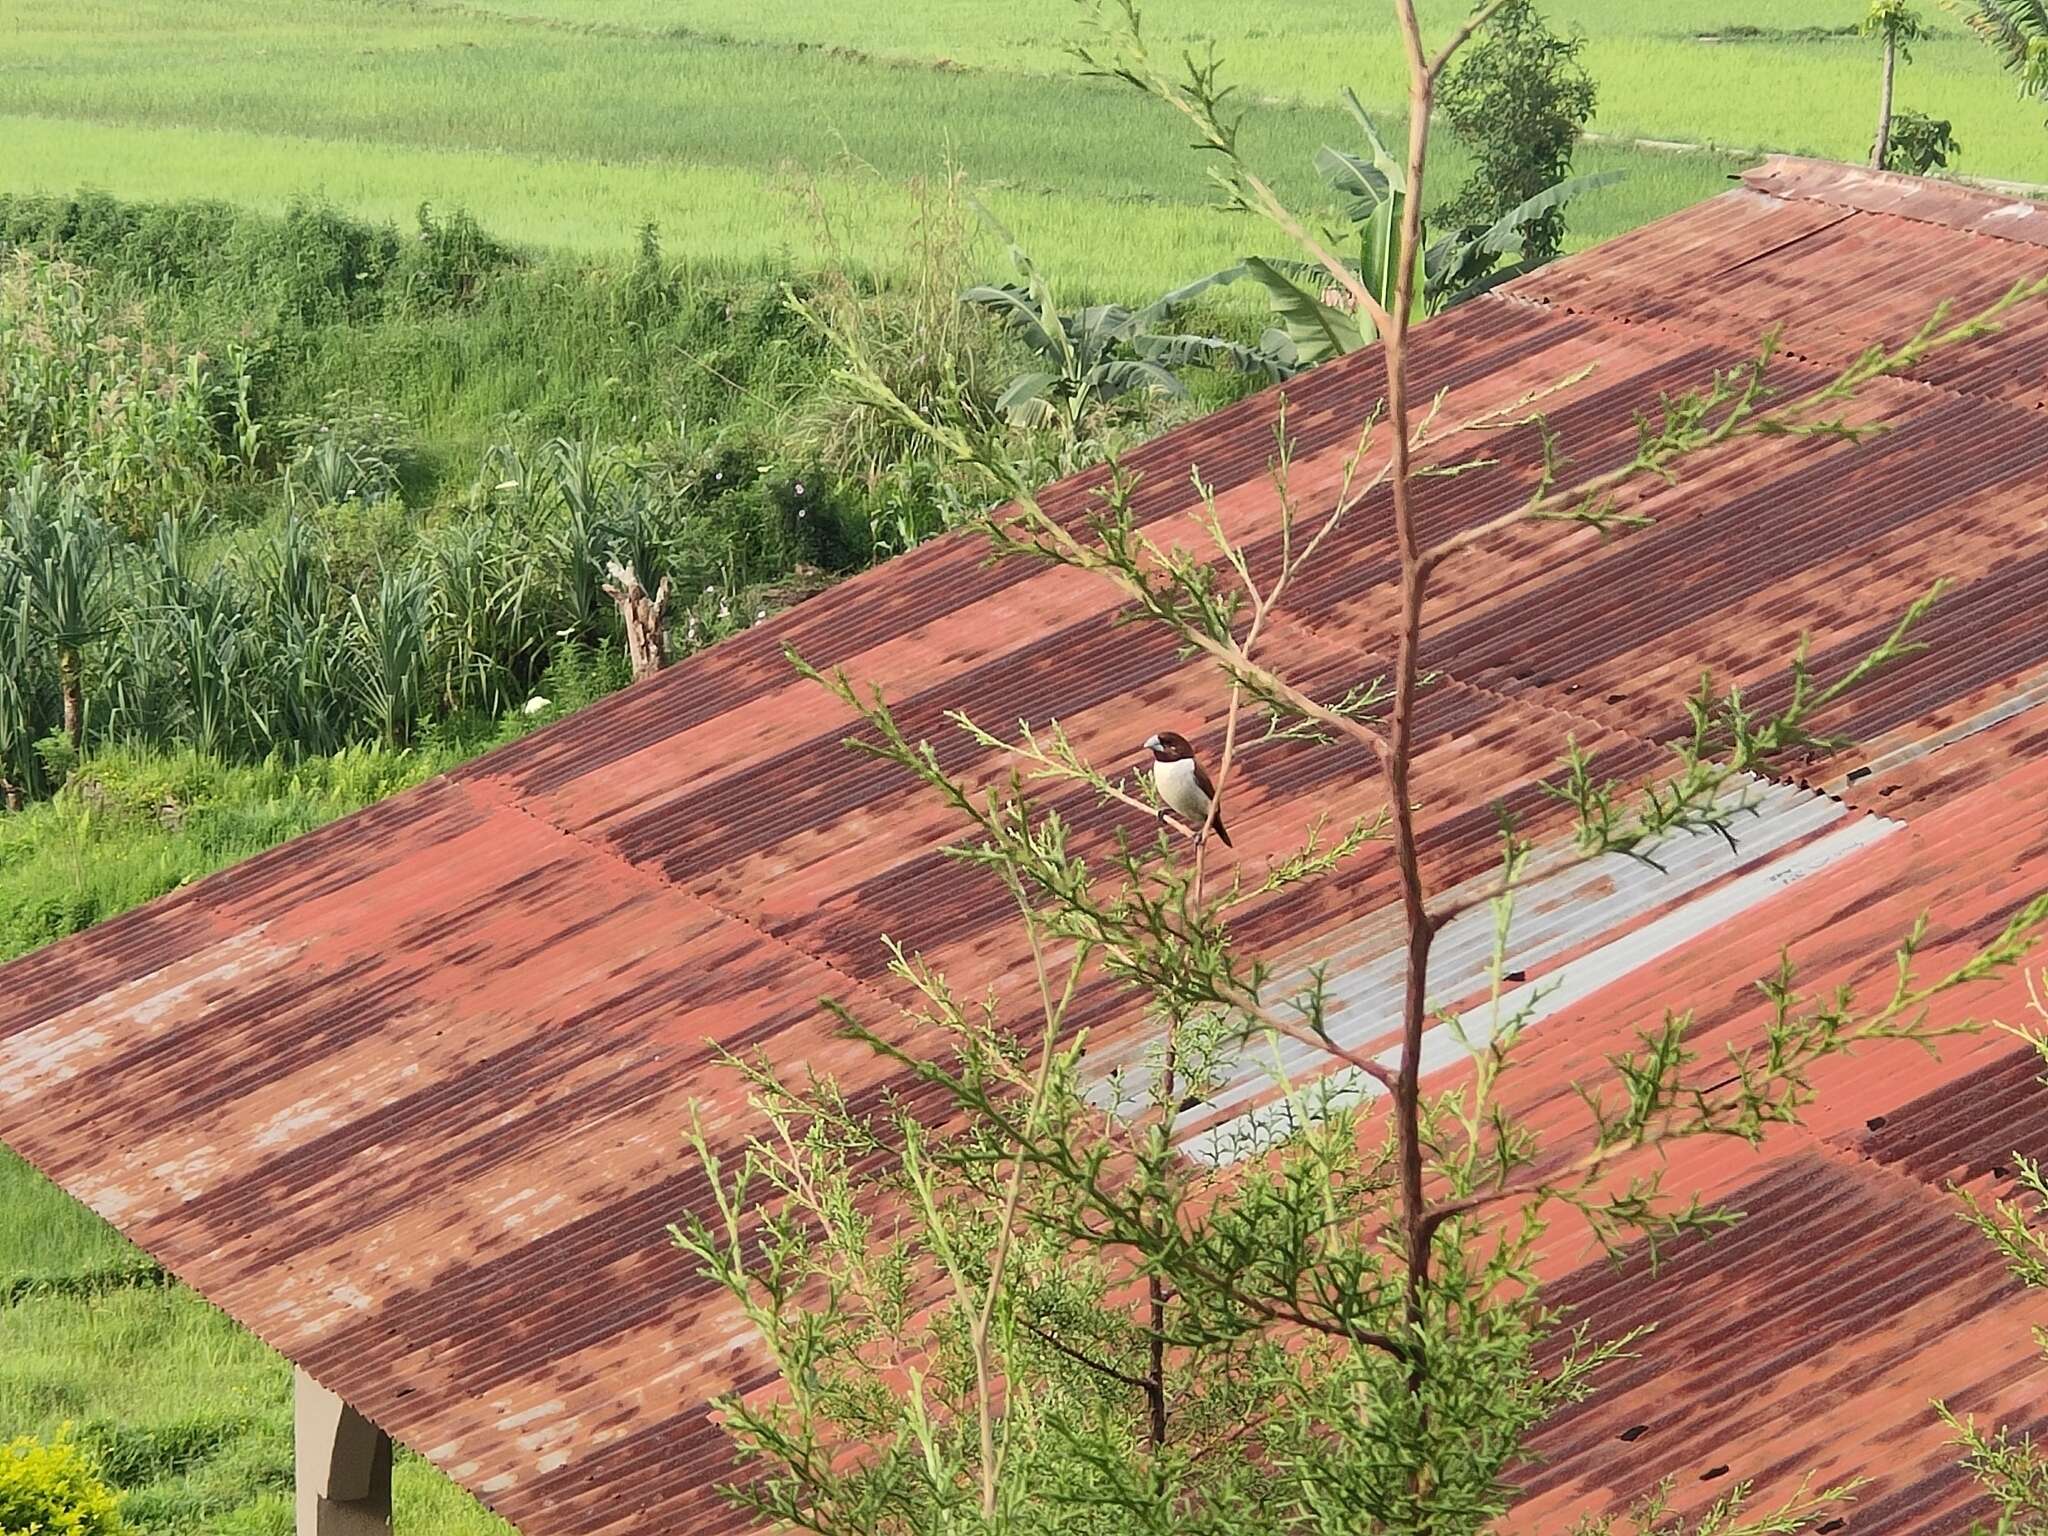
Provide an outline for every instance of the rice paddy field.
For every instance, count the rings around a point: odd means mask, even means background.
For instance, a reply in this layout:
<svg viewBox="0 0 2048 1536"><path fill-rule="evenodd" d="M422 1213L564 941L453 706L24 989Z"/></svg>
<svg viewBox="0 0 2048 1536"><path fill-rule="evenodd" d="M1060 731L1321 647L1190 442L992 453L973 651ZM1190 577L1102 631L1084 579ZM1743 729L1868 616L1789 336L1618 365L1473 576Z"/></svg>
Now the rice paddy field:
<svg viewBox="0 0 2048 1536"><path fill-rule="evenodd" d="M1060 281L1091 291L1148 294L1271 242L1213 206L1201 163L1168 113L1116 83L1081 78L1067 48L1086 29L1075 0L906 0L881 6L802 0L739 8L693 0L10 0L0 25L0 190L219 198L270 210L309 195L356 213L407 221L421 202L471 210L498 238L583 251L626 249L652 220L669 255L710 262L801 264L831 256L885 269L897 256L915 182L955 165ZM1593 128L1603 135L1861 158L1867 151L1876 97L1877 51L1852 33L1864 0L1557 0L1552 21L1582 30L1602 101ZM1162 55L1214 41L1250 110L1245 143L1284 187L1313 196L1308 157L1319 143L1350 137L1335 95L1346 84L1395 121L1403 92L1387 6L1333 8L1308 0L1161 0L1147 9L1147 28ZM1959 22L1939 12L1900 77L1899 103L1954 120L1964 174L2048 182L2048 129ZM1584 148L1580 170L1626 169L1627 181L1573 208L1573 244L1589 244L1719 190L1744 157L1712 150L1685 154L1605 143ZM1427 21L1440 28L1462 12L1465 0L1426 0ZM1435 183L1447 192L1463 169L1451 148Z"/></svg>

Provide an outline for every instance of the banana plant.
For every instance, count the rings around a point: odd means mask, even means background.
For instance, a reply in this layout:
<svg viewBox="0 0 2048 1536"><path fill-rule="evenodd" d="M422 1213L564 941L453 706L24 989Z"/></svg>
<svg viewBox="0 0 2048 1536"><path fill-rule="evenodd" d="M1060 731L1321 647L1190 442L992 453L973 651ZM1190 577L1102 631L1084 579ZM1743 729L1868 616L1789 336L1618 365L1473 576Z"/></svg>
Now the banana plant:
<svg viewBox="0 0 2048 1536"><path fill-rule="evenodd" d="M990 217L988 222L1002 235L1020 282L972 287L962 294L962 302L991 312L1037 356L1038 364L1010 380L995 405L1015 425L1056 430L1063 441L1063 463L1082 440L1087 419L1102 406L1134 392L1147 391L1177 398L1187 391L1173 369L1197 363L1226 366L1274 377L1285 376L1269 353L1218 338L1161 333L1159 329L1183 303L1230 277L1219 272L1166 294L1139 309L1105 303L1062 312L1044 276L1005 228Z"/></svg>
<svg viewBox="0 0 2048 1536"><path fill-rule="evenodd" d="M1346 89L1343 102L1362 131L1370 154L1363 156L1325 145L1313 161L1320 177L1339 198L1348 229L1331 237L1335 245L1356 247L1356 259L1345 258L1345 266L1385 312L1394 309L1398 284L1398 250L1408 194L1405 174L1355 95ZM1275 368L1298 369L1356 350L1379 339L1372 316L1351 305L1331 274L1315 263L1252 257L1201 282L1255 281L1264 289L1280 329L1260 344ZM1523 249L1523 232L1544 214L1585 193L1620 181L1620 171L1562 179L1483 229L1453 231L1424 246L1410 288L1414 315L1433 314L1535 268Z"/></svg>

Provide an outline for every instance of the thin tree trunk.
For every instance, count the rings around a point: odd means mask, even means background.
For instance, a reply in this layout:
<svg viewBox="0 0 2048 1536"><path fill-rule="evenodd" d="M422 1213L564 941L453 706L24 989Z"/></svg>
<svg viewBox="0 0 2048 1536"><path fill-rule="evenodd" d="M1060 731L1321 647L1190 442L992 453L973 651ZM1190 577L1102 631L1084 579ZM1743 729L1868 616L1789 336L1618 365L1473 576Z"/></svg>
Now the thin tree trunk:
<svg viewBox="0 0 2048 1536"><path fill-rule="evenodd" d="M74 749L82 751L84 717L80 659L76 647L62 646L57 649L64 731Z"/></svg>
<svg viewBox="0 0 2048 1536"><path fill-rule="evenodd" d="M1885 166L1888 155L1893 107L1896 41L1887 35L1884 50L1879 115L1871 162L1873 168L1882 170Z"/></svg>
<svg viewBox="0 0 2048 1536"><path fill-rule="evenodd" d="M1150 1333L1145 1394L1148 1405L1148 1449L1156 1455L1165 1449L1169 1431L1164 1376L1164 1351L1165 1296L1163 1280L1154 1274L1148 1284L1148 1325Z"/></svg>
<svg viewBox="0 0 2048 1536"><path fill-rule="evenodd" d="M618 606L624 627L632 678L637 682L663 669L667 664L665 613L670 594L670 580L664 575L654 595L649 595L631 566L612 561L607 564L611 579L602 589Z"/></svg>
<svg viewBox="0 0 2048 1536"><path fill-rule="evenodd" d="M24 794L22 788L10 779L0 776L0 802L8 813L19 813L24 807Z"/></svg>
<svg viewBox="0 0 2048 1536"><path fill-rule="evenodd" d="M1420 1397L1428 1368L1420 1342L1430 1246L1424 1228L1424 1174L1419 1119L1422 1043L1427 1021L1427 976L1434 929L1428 908L1410 790L1423 609L1430 577L1415 516L1405 347L1412 316L1415 271L1412 254L1420 248L1425 169L1435 82L1425 58L1413 0L1398 0L1397 10L1410 64L1410 125L1407 183L1390 331L1383 341L1392 446L1392 494L1397 551L1400 559L1400 624L1394 668L1394 695L1382 757L1407 937L1402 1018L1402 1048L1395 1094L1397 1164L1407 1261L1406 1316L1410 1391ZM1417 1469L1418 1497L1425 1473Z"/></svg>

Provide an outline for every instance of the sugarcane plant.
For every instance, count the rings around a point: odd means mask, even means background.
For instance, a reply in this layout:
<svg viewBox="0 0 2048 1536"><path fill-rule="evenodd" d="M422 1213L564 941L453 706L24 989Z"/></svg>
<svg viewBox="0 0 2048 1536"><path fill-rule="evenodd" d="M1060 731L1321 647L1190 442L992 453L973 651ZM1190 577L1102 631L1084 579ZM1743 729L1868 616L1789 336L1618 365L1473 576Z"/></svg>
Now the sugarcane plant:
<svg viewBox="0 0 2048 1536"><path fill-rule="evenodd" d="M1134 3L1098 5L1086 60L1178 114L1233 205L1269 219L1375 331L1385 394L1361 415L1340 475L1297 480L1284 412L1273 449L1273 513L1255 558L1208 495L1183 542L1161 543L1138 519L1129 476L1114 472L1090 516L1049 509L1010 434L902 399L846 330L832 331L849 384L987 482L1002 503L974 525L993 557L1080 572L1212 672L1222 736L1208 811L1172 832L1149 786L1104 769L1056 722L985 722L961 699L943 745L915 736L880 690L791 655L858 723L848 742L950 809L962 834L949 851L1015 910L1018 965L986 994L966 994L918 952L915 930L887 942L903 1012L838 1000L831 1017L906 1085L898 1102L787 1060L739 1059L756 1129L703 1120L690 1133L707 1190L673 1236L765 1351L766 1368L715 1405L743 1466L727 1496L774 1527L838 1536L956 1533L1464 1533L1486 1528L1508 1508L1535 1429L1589 1393L1634 1340L1572 1329L1538 1278L1559 1220L1618 1256L1713 1234L1740 1218L1674 1180L1660 1152L1696 1137L1756 1142L1809 1109L1820 1065L1853 1050L1918 1045L1981 1027L1934 1002L2020 965L2048 917L2048 895L2024 902L1984 941L1934 948L1926 922L1904 929L1890 978L1869 990L1810 985L1789 957L1760 980L1761 1024L1707 1051L1681 998L1577 1084L1577 1118L1539 1127L1503 1093L1541 996L1508 986L1517 903L1532 883L1600 859L1655 863L1676 837L1730 836L1753 808L1748 775L1824 745L1827 710L1912 650L1941 585L1871 627L1862 655L1824 674L1799 650L1774 704L1708 679L1682 701L1664 768L1620 783L1570 741L1545 787L1566 831L1541 843L1504 817L1493 875L1445 888L1430 876L1416 804L1440 798L1419 749L1429 602L1445 569L1483 563L1502 541L1584 529L1623 539L1657 513L1641 496L1766 436L1792 451L1873 437L1869 386L1990 336L2008 313L2048 296L2048 272L1963 319L1940 311L1908 339L1875 343L1830 379L1781 387L1772 335L1751 360L1643 405L1632 451L1613 469L1578 473L1545 410L1586 375L1421 398L1423 209L1436 91L1458 50L1509 3L1483 4L1432 47L1409 0L1394 0L1409 80L1408 137L1380 289L1247 161L1213 60L1173 74L1153 59ZM1358 1049L1323 964L1279 968L1245 918L1284 892L1341 904L1338 876L1380 858L1397 889L1399 988L1385 1053ZM1343 825L1311 820L1262 868L1216 867L1211 824L1245 758L1301 743L1351 750L1384 808ZM1391 657L1342 677L1304 675L1285 621L1297 594L1364 518L1396 569L1383 616ZM1706 1509L1592 1519L1583 1531L1792 1532L1834 1515L1853 1488L1835 1484L1752 1510L1741 1487ZM1490 936L1489 1000L1464 1016L1438 1013L1437 939L1451 927ZM1274 1108L1188 1141L1188 1115L1264 1060ZM1120 1003L1151 1043L1112 1072L1094 1063L1079 1018ZM1471 477L1514 476L1493 515L1472 519ZM1123 830L1087 830L1052 800L1084 801ZM1433 1077L1432 1038L1463 1047L1461 1070ZM1441 510L1452 479L1463 521Z"/></svg>

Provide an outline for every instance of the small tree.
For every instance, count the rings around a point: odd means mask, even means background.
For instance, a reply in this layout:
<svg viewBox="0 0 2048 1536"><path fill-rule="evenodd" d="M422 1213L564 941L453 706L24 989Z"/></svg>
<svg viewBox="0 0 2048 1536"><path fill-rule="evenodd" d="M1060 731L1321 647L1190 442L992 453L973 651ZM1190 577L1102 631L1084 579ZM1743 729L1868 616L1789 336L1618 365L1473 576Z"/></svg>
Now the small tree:
<svg viewBox="0 0 2048 1536"><path fill-rule="evenodd" d="M1892 129L1895 69L1898 58L1905 57L1910 62L1907 45L1925 35L1924 19L1906 0L1870 0L1870 8L1862 24L1863 34L1879 39L1882 45L1882 67L1878 119L1870 163L1875 168L1888 168L1891 161Z"/></svg>
<svg viewBox="0 0 2048 1536"><path fill-rule="evenodd" d="M1555 35L1531 0L1511 0L1505 5L1483 7L1487 20L1435 87L1435 106L1477 162L1467 182L1434 216L1438 224L1476 232L1486 228L1569 176L1575 147L1596 106L1597 87L1579 60L1585 39ZM1533 265L1552 259L1561 248L1566 228L1561 206L1547 210L1521 232L1522 252Z"/></svg>
<svg viewBox="0 0 2048 1536"><path fill-rule="evenodd" d="M1006 439L972 418L917 410L839 333L849 381L1009 500L979 524L993 554L1084 572L1217 673L1216 803L1241 757L1278 741L1347 742L1369 757L1386 809L1346 827L1303 826L1264 870L1208 868L1210 840L1156 828L1149 791L1101 771L1056 723L996 732L961 709L950 717L967 746L1008 758L1008 777L972 782L935 746L907 735L880 693L792 659L860 718L852 745L899 769L953 809L966 833L951 851L1008 893L1030 970L1015 990L968 998L908 948L893 948L895 974L916 1004L884 1024L833 1011L913 1086L900 1104L862 1105L828 1078L743 1062L765 1128L737 1149L694 1138L713 1193L675 1236L759 1331L776 1387L718 1405L750 1472L731 1497L780 1525L830 1536L1005 1532L1233 1536L1473 1532L1506 1509L1528 1435L1631 1343L1570 1333L1536 1277L1550 1221L1569 1214L1610 1251L1718 1230L1736 1217L1673 1188L1647 1150L1703 1135L1749 1140L1802 1117L1822 1062L1880 1041L1936 1042L1975 1024L1936 1021L1935 998L2016 966L2048 916L2048 896L2023 904L1983 948L1925 974L1925 922L1901 935L1892 982L1870 996L1805 987L1789 958L1763 980L1760 1035L1707 1052L1678 1002L1578 1088L1585 1113L1563 1133L1539 1131L1500 1092L1533 1013L1505 987L1516 901L1533 880L1612 854L1651 861L1666 838L1727 832L1750 805L1745 775L1815 744L1817 715L1908 650L1939 583L1838 674L1822 678L1796 653L1779 707L1701 681L1666 772L1623 786L1569 742L1549 790L1569 818L1570 837L1543 849L1506 824L1490 881L1439 890L1427 875L1417 817L1425 619L1435 578L1510 532L1560 525L1624 536L1650 516L1633 494L1742 439L1861 441L1843 408L1873 383L1990 332L2013 306L2048 293L2047 275L1958 322L1941 313L1903 343L1872 346L1834 378L1785 397L1771 383L1775 346L1642 412L1632 459L1577 480L1539 407L1584 374L1508 399L1415 399L1421 210L1435 94L1460 46L1513 0L1480 7L1437 49L1426 46L1410 0L1395 0L1411 85L1394 303L1384 304L1243 159L1213 61L1177 79L1152 62L1132 4L1103 12L1087 59L1181 113L1234 204L1270 217L1377 328L1387 392L1360 420L1357 447L1311 506L1294 482L1284 413L1277 436L1270 546L1255 562L1209 501L1196 547L1153 542L1118 475L1088 519L1050 512ZM1254 901L1328 878L1372 845L1399 885L1402 970L1393 1049L1369 1055L1346 1041L1321 967L1292 982L1246 941L1237 920ZM1399 575L1389 605L1392 663L1311 688L1274 636L1291 594L1369 497L1386 513ZM1452 530L1427 515L1442 483L1498 468L1458 445L1519 429L1532 490L1493 517ZM1460 1019L1439 1015L1430 969L1438 936L1460 918L1492 927L1492 1005ZM1194 1152L1180 1144L1183 1120L1258 1055L1313 1065L1275 1072L1276 1105ZM1106 1079L1090 1073L1075 1000L1108 988L1153 1025L1152 1048ZM1839 1487L1744 1521L1738 1495L1692 1529L1796 1531ZM1082 796L1125 826L1090 854L1042 787ZM1426 1037L1438 1024L1469 1053L1462 1077L1426 1092Z"/></svg>
<svg viewBox="0 0 2048 1536"><path fill-rule="evenodd" d="M1187 392L1174 370L1192 363L1220 363L1273 378L1282 376L1282 366L1265 353L1217 338L1161 333L1177 308L1232 274L1221 273L1198 279L1137 309L1102 303L1063 312L1043 275L1010 233L991 218L988 222L1003 239L1020 282L1008 285L976 285L961 295L962 303L991 312L1033 355L1035 364L1013 377L994 402L994 408L1015 425L1051 429L1058 437L1060 467L1069 470L1079 466L1089 435L1086 427L1092 415L1127 395L1144 392L1179 399Z"/></svg>

